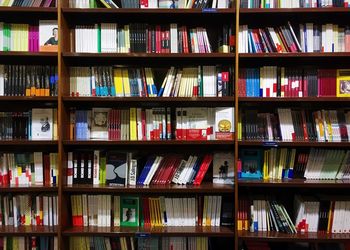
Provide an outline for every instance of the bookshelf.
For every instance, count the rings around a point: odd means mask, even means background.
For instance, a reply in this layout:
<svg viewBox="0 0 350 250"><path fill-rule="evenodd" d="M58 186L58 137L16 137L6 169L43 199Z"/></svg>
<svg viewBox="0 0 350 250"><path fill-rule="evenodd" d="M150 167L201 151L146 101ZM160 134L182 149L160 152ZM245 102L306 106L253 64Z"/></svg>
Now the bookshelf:
<svg viewBox="0 0 350 250"><path fill-rule="evenodd" d="M106 228L81 228L72 226L69 195L86 193L99 194L123 194L134 195L141 194L146 196L167 194L176 195L226 195L232 198L234 205L234 215L237 222L239 196L258 190L261 194L276 193L282 190L296 194L304 189L315 191L345 194L350 186L350 182L346 180L301 180L297 179L287 180L239 180L236 174L234 186L213 184L207 181L198 186L163 185L144 187L137 186L115 187L104 185L66 185L67 152L73 149L105 149L124 148L136 150L144 149L165 152L171 150L183 152L189 151L202 152L210 152L214 150L233 150L236 166L241 148L263 148L280 147L308 149L312 147L331 149L349 149L350 142L326 142L239 140L236 132L233 141L214 140L210 141L124 141L92 140L80 141L68 139L69 111L71 107L89 108L94 107L203 107L235 107L235 131L237 132L239 109L246 107L262 107L268 111L276 107L305 106L320 108L348 106L350 98L327 97L277 98L241 97L236 94L231 97L179 97L175 98L161 97L71 97L69 87L69 67L74 66L109 65L118 64L157 67L161 65L165 67L175 65L215 64L219 63L234 66L235 89L234 93L238 93L239 70L243 67L258 67L271 64L279 66L308 65L315 65L320 67L345 68L349 66L350 52L324 53L268 53L264 54L238 53L238 49L233 53L184 54L154 53L75 53L71 47L71 35L74 25L78 24L104 22L148 22L156 22L165 18L172 22L195 25L211 20L209 32L224 23L234 24L236 32L236 43L238 47L238 32L240 24L255 24L258 20L267 25L277 21L283 23L291 18L296 18L299 22L319 20L332 22L337 19L350 18L350 8L309 8L287 9L245 9L239 7L239 0L234 8L213 10L205 9L107 9L103 8L89 9L68 8L68 0L59 0L57 8L0 7L1 20L22 20L58 19L60 40L58 53L44 52L0 52L0 63L21 63L37 65L42 64L58 64L59 88L58 97L32 97L4 96L0 97L0 105L10 105L13 110L20 110L24 107L58 107L58 141L0 140L0 149L14 152L20 150L45 149L58 150L59 186L1 187L0 194L46 193L58 195L59 227L0 227L0 236L12 235L21 236L58 236L59 249L68 249L69 236L103 236L107 237L149 235L169 237L176 236L203 236L229 239L230 245L226 248L238 250L241 241L301 242L350 242L350 234L323 234L319 233L297 234L286 234L274 232L262 232L254 233L238 231L237 227L169 227L160 229L116 227Z"/></svg>

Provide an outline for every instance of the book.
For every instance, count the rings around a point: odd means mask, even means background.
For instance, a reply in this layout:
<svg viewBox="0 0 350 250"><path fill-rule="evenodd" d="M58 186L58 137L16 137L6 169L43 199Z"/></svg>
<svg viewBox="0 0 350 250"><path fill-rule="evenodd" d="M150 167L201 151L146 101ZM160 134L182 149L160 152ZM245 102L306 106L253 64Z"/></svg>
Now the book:
<svg viewBox="0 0 350 250"><path fill-rule="evenodd" d="M59 36L58 38L59 33L58 29L58 25L57 21L49 20L40 20L39 23L39 51L44 52L57 52L58 50L58 42Z"/></svg>
<svg viewBox="0 0 350 250"><path fill-rule="evenodd" d="M341 69L343 70L337 70L337 75L336 96L339 97L350 97L350 71L345 69Z"/></svg>
<svg viewBox="0 0 350 250"><path fill-rule="evenodd" d="M127 156L127 154L119 152L115 152L111 151L113 152L108 152L107 155L106 160L107 158L106 167L106 184L113 185L118 185L123 186L127 184L127 177L129 166L129 160Z"/></svg>
<svg viewBox="0 0 350 250"><path fill-rule="evenodd" d="M139 198L137 197L123 197L123 195L120 199L120 217L121 221L120 222L121 226L139 226L139 210L140 212L139 203Z"/></svg>
<svg viewBox="0 0 350 250"><path fill-rule="evenodd" d="M31 130L32 140L52 140L53 138L53 110L51 109L32 109L32 123Z"/></svg>
<svg viewBox="0 0 350 250"><path fill-rule="evenodd" d="M234 181L234 154L230 152L215 152L213 156L213 183L220 184L229 184L233 185Z"/></svg>

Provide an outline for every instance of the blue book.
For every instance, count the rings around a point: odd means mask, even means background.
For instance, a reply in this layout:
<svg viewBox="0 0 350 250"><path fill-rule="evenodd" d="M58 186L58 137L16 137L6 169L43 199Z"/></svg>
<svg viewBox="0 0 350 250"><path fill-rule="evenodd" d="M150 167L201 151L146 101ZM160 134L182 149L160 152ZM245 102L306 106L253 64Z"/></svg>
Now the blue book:
<svg viewBox="0 0 350 250"><path fill-rule="evenodd" d="M197 161L196 161L192 170L191 176L189 184L193 184L194 180L198 173L203 159L202 157L198 157Z"/></svg>
<svg viewBox="0 0 350 250"><path fill-rule="evenodd" d="M143 185L144 182L156 158L157 157L153 156L149 158L148 159L137 181L138 186L139 185Z"/></svg>

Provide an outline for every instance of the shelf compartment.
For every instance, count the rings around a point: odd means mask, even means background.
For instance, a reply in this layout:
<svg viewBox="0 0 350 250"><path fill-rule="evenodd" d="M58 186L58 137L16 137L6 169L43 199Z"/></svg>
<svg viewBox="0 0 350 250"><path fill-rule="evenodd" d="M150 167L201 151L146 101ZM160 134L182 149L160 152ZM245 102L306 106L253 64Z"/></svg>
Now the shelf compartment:
<svg viewBox="0 0 350 250"><path fill-rule="evenodd" d="M275 102L282 103L287 102L291 103L296 102L350 102L350 97L293 97L274 97L276 98L270 97L239 97L238 100L242 103L246 102L249 103L258 103Z"/></svg>
<svg viewBox="0 0 350 250"><path fill-rule="evenodd" d="M120 193L137 194L141 193L145 194L160 193L170 193L175 194L179 193L194 194L203 193L207 194L208 193L215 194L219 193L232 194L234 193L234 188L232 185L228 185L208 183L203 183L200 185L177 185L173 184L167 185L161 185L139 186L125 186L127 187L119 186L95 185L83 184L79 185L71 185L63 187L63 191L69 193L113 193L115 194Z"/></svg>
<svg viewBox="0 0 350 250"><path fill-rule="evenodd" d="M198 146L200 145L204 146L213 145L234 145L234 141L232 140L223 141L221 140L196 141L187 141L175 140L153 141L120 141L98 140L79 140L81 141L73 140L65 140L64 139L63 144L67 146L103 146L109 146L107 145L114 146L156 146L187 145L194 145Z"/></svg>

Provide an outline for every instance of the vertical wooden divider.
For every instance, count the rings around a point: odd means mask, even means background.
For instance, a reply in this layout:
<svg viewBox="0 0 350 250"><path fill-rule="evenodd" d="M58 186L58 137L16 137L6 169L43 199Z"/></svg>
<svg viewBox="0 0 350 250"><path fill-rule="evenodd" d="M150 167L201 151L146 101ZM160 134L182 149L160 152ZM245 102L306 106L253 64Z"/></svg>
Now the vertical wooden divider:
<svg viewBox="0 0 350 250"><path fill-rule="evenodd" d="M235 117L234 121L235 125L235 169L234 192L234 197L235 195L234 202L235 219L234 224L235 229L234 232L235 232L234 236L235 242L234 241L235 250L238 250L238 229L237 225L238 217L238 197L239 193L238 186L238 158L239 154L238 145L238 116L239 112L238 91L239 69L239 16L240 0L236 0L236 10L235 15L236 19L235 28L235 40L236 38L235 45L235 66L234 64L235 72L235 86L234 90L235 106Z"/></svg>

